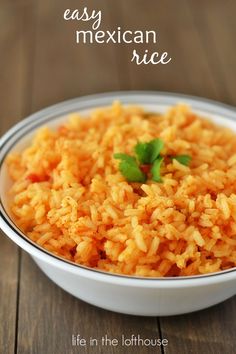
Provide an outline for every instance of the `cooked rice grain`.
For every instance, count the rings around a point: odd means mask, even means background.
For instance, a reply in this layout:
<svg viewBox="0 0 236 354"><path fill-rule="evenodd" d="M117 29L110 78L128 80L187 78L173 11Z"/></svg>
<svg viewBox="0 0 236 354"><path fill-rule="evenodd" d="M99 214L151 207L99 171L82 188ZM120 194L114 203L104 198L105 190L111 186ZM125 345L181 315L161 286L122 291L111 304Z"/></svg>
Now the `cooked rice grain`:
<svg viewBox="0 0 236 354"><path fill-rule="evenodd" d="M123 107L117 102L111 107L95 110L86 120L76 113L71 115L67 122L54 131L44 127L38 130L30 146L22 152L9 154L7 161L10 175L14 182L12 188L12 211L19 226L34 242L57 255L76 263L114 273L149 277L164 276L183 276L201 274L223 270L236 266L236 134L194 114L188 107L181 105L171 108L166 114L152 114L148 116L140 107ZM158 137L164 140L165 146L163 153L171 155L186 154L192 157L191 165L187 167L175 160L162 167L163 183L156 183L150 180L143 184L127 182L119 172L118 167L119 162L113 158L113 154L119 152L133 154L133 149L137 141L148 141Z"/></svg>

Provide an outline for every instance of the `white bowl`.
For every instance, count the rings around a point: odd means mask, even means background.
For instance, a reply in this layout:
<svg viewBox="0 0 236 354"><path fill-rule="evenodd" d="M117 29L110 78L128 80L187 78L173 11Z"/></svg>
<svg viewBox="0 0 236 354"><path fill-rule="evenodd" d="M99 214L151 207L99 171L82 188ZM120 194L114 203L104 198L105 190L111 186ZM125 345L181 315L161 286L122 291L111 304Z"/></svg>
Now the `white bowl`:
<svg viewBox="0 0 236 354"><path fill-rule="evenodd" d="M182 95L150 92L117 92L80 98L61 103L34 114L19 123L7 132L0 141L0 184L1 206L0 226L7 236L23 249L28 252L46 275L53 281L69 293L87 302L109 310L129 314L151 316L162 315L173 315L186 313L202 309L218 303L236 294L236 268L206 275L171 278L144 278L128 276L116 275L84 267L62 259L48 252L28 239L17 227L12 220L9 211L6 192L9 188L10 183L4 161L7 154L13 150L19 150L28 144L35 130L44 123L52 127L58 125L68 113L76 111L85 113L97 107L111 104L113 100L119 99L123 104L139 104L152 111L164 111L170 106L180 102L190 104L193 110L206 116L219 124L227 126L236 131L236 112L234 108L211 101Z"/></svg>

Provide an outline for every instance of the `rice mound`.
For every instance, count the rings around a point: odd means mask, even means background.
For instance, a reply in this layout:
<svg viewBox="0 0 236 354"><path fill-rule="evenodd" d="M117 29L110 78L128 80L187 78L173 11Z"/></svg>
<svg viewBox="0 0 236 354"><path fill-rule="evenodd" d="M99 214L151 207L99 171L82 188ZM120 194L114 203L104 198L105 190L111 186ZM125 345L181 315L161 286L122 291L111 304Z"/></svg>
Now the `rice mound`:
<svg viewBox="0 0 236 354"><path fill-rule="evenodd" d="M230 130L219 126L195 114L185 104L172 107L166 114L149 113L138 107L123 107L116 101L111 107L99 109L91 113L89 117L82 117L76 113L69 116L67 121L54 131L45 127L40 128L33 139L31 145L22 152L11 153L7 159L9 174L14 182L10 193L12 200L11 209L18 226L30 239L47 250L58 256L79 264L114 273L129 275L153 277L198 275L236 267L236 134ZM149 180L145 183L128 183L119 171L118 167L119 161L114 159L113 154L122 152L133 155L133 150L137 141L149 141L158 137L165 142L164 153L173 154L189 154L193 159L188 167L174 160L162 167L163 184Z"/></svg>

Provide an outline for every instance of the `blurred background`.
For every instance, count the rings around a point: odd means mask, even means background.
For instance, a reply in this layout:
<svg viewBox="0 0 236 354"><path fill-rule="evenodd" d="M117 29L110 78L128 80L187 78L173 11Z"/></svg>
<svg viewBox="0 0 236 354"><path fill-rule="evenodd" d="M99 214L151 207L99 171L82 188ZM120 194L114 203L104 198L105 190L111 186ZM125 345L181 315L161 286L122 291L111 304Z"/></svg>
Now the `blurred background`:
<svg viewBox="0 0 236 354"><path fill-rule="evenodd" d="M73 0L0 0L0 107L1 121L5 120L3 129L9 128L8 119L13 123L31 112L51 104L74 97L93 93L116 90L158 90L179 92L211 98L231 104L236 104L236 60L235 39L236 25L235 20L236 0L161 0L121 0L117 1L103 0L96 1L92 0L81 1ZM124 29L138 30L139 29L156 30L158 34L158 44L139 45L95 44L75 44L75 31L81 28L89 28L89 24L73 21L64 21L63 16L65 9L83 9L84 5L90 9L102 10L102 29L107 30L115 29L120 26ZM167 65L144 65L138 66L130 61L134 47L141 51L145 49L152 51L167 51L173 60Z"/></svg>
<svg viewBox="0 0 236 354"><path fill-rule="evenodd" d="M35 111L57 102L79 96L101 92L119 90L156 90L177 92L214 99L236 106L236 50L235 45L236 23L236 0L230 0L95 0L80 1L76 0L0 0L0 116L1 134L21 119ZM100 334L138 333L141 322L144 336L159 336L161 327L163 336L169 339L168 353L235 353L235 327L236 305L235 299L199 314L178 317L178 327L175 319L142 319L140 323L135 317L118 315L97 309L79 301L64 292L47 279L26 254L21 252L15 245L0 234L0 353L70 353L70 336L81 328L88 334L92 331L91 326L96 324ZM118 25L124 30L155 30L158 34L158 43L145 45L89 44L75 44L75 31L90 26L76 21L64 21L63 16L65 9L82 9L85 5L90 10L102 10L102 30L116 29ZM167 51L172 60L168 65L137 65L131 62L131 56L134 48L140 51Z"/></svg>

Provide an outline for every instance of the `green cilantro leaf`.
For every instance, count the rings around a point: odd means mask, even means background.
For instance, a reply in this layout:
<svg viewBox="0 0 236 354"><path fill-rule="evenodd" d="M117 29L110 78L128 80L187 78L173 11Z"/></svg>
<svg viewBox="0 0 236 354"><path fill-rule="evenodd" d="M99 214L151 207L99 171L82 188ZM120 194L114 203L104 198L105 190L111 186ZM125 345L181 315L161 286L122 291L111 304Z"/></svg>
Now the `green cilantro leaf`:
<svg viewBox="0 0 236 354"><path fill-rule="evenodd" d="M151 145L152 149L152 153L150 158L150 162L153 163L160 154L162 149L163 149L164 145L164 142L160 139L157 138L157 139L152 140L149 144Z"/></svg>
<svg viewBox="0 0 236 354"><path fill-rule="evenodd" d="M161 165L163 161L163 157L159 156L154 162L152 167L151 169L152 179L156 182L162 182L161 173Z"/></svg>
<svg viewBox="0 0 236 354"><path fill-rule="evenodd" d="M135 152L140 163L143 164L149 164L150 162L150 157L152 153L152 148L150 144L148 143L137 143L135 147Z"/></svg>
<svg viewBox="0 0 236 354"><path fill-rule="evenodd" d="M188 166L192 158L191 156L187 155L179 155L175 156L172 156L171 159L175 159L180 163L186 166Z"/></svg>
<svg viewBox="0 0 236 354"><path fill-rule="evenodd" d="M140 143L136 144L135 148L135 152L140 163L143 164L150 164L154 162L155 160L159 155L164 146L164 144L162 140L160 139L155 139L147 143Z"/></svg>
<svg viewBox="0 0 236 354"><path fill-rule="evenodd" d="M141 183L146 181L146 176L144 172L140 169L137 163L135 158L126 154L120 153L116 153L118 154L114 154L114 158L122 160L121 161L119 165L119 169L122 174L126 179L129 182L139 182Z"/></svg>
<svg viewBox="0 0 236 354"><path fill-rule="evenodd" d="M125 161L122 161L119 166L119 169L122 174L126 179L129 182L137 182L144 183L146 180L146 176L144 172L143 173L137 164L136 166Z"/></svg>
<svg viewBox="0 0 236 354"><path fill-rule="evenodd" d="M119 159L128 163L131 164L137 165L136 159L134 157L124 153L116 153L113 155L115 159Z"/></svg>

